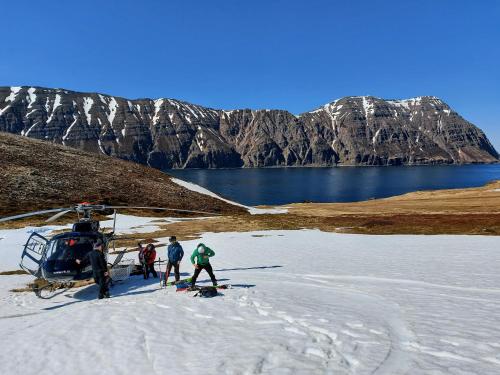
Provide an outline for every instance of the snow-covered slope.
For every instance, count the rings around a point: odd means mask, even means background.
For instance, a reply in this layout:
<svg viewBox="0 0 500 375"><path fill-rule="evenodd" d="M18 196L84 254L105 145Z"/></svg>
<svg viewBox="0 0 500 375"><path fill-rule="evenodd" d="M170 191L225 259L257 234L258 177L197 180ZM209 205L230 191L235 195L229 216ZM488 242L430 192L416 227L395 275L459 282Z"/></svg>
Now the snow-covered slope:
<svg viewBox="0 0 500 375"><path fill-rule="evenodd" d="M157 279L145 280L137 276L113 288L111 300L94 301L96 286L69 291L48 300L37 299L33 294L13 294L8 289L27 283L28 276L0 276L0 335L3 341L0 356L0 373L31 375L62 373L81 374L167 373L196 374L498 374L500 369L500 276L498 269L500 258L498 237L468 236L371 236L323 233L318 230L205 234L201 240L217 252L212 261L219 283L231 283L234 287L211 299L198 299L172 289L160 290ZM186 255L180 270L186 275L193 270ZM182 242L187 254L195 247L198 241ZM209 283L207 274L201 273L200 284Z"/></svg>
<svg viewBox="0 0 500 375"><path fill-rule="evenodd" d="M171 181L189 190L216 198L233 205L247 209L249 213L253 215L260 214L276 214L287 213L288 209L278 208L259 208L242 205L242 204L232 201L226 199L199 185L190 182L175 178L171 178Z"/></svg>

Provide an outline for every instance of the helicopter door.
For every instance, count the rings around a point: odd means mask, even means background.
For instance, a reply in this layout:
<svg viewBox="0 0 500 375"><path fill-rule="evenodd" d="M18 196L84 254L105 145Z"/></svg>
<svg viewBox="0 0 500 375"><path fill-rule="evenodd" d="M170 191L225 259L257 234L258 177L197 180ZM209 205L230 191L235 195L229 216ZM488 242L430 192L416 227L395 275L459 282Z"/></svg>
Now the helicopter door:
<svg viewBox="0 0 500 375"><path fill-rule="evenodd" d="M32 233L25 245L21 258L20 267L32 275L36 277L40 277L40 267L44 257L48 240L44 237L37 233Z"/></svg>

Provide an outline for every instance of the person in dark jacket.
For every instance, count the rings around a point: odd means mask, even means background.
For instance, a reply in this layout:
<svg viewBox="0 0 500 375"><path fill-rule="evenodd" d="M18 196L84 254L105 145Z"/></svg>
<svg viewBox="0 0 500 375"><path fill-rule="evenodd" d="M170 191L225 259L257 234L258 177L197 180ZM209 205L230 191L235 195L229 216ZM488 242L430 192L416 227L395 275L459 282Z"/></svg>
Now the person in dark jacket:
<svg viewBox="0 0 500 375"><path fill-rule="evenodd" d="M144 279L146 279L146 271L147 269L145 261L145 254L146 248L142 246L142 244L140 241L138 244L138 259L140 264L142 268Z"/></svg>
<svg viewBox="0 0 500 375"><path fill-rule="evenodd" d="M97 240L93 247L93 250L88 253L84 258L88 258L92 267L93 275L95 283L99 285L98 299L106 298L110 298L109 289L109 283L110 279L107 267L106 259L104 253L104 246L101 240ZM81 264L82 260L76 259L77 264Z"/></svg>
<svg viewBox="0 0 500 375"><path fill-rule="evenodd" d="M168 259L166 271L165 283L167 283L172 267L174 268L175 280L178 283L180 279L180 264L184 255L183 247L177 242L176 236L173 236L169 238L170 245L169 243L167 253Z"/></svg>

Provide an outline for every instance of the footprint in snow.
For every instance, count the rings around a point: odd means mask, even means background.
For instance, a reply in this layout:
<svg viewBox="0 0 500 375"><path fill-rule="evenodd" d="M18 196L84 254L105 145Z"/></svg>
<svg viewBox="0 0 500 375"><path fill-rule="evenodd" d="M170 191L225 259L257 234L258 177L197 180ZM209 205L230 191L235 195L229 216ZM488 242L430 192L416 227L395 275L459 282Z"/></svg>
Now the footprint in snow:
<svg viewBox="0 0 500 375"><path fill-rule="evenodd" d="M258 314L263 316L267 316L270 314L266 311L261 309L257 309Z"/></svg>
<svg viewBox="0 0 500 375"><path fill-rule="evenodd" d="M365 326L361 323L348 323L350 322L346 323L347 326L353 329L357 329L362 328Z"/></svg>
<svg viewBox="0 0 500 375"><path fill-rule="evenodd" d="M308 335L304 332L294 327L286 327L285 330L289 332L303 336L304 336Z"/></svg>
<svg viewBox="0 0 500 375"><path fill-rule="evenodd" d="M214 318L212 316L199 314L195 314L194 316L198 318L210 319Z"/></svg>
<svg viewBox="0 0 500 375"><path fill-rule="evenodd" d="M244 321L245 319L241 317L237 316L232 316L228 318L228 319L236 321Z"/></svg>
<svg viewBox="0 0 500 375"><path fill-rule="evenodd" d="M264 321L256 321L255 324L263 325L274 324L283 324L283 321L281 320L266 320L268 321L262 320Z"/></svg>
<svg viewBox="0 0 500 375"><path fill-rule="evenodd" d="M310 356L314 356L322 358L327 358L327 356L321 349L313 348L306 348L304 352L304 354Z"/></svg>
<svg viewBox="0 0 500 375"><path fill-rule="evenodd" d="M364 336L359 335L348 330L342 330L341 332L346 335L354 338L359 338Z"/></svg>

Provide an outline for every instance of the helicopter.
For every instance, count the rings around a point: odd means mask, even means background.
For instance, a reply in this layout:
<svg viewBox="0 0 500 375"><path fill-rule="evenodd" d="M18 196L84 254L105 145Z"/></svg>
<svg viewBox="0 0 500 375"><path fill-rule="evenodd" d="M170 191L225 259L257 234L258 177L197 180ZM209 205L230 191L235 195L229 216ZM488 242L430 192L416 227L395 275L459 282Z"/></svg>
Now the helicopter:
<svg viewBox="0 0 500 375"><path fill-rule="evenodd" d="M92 278L92 269L89 261L85 256L92 250L95 243L99 241L103 244L105 257L107 262L109 248L117 238L115 234L116 222L116 214L118 209L134 209L172 211L186 213L194 213L212 215L220 215L216 213L160 207L116 206L93 204L86 202L69 207L37 211L1 218L0 222L4 222L33 216L54 213L56 213L45 221L51 222L56 220L68 213L76 212L79 220L72 225L72 229L55 235L49 239L38 233L34 232L30 235L25 245L21 256L20 267L35 278L45 280L45 287L53 285L57 283L66 285L72 282L84 280ZM107 233L100 229L100 221L92 219L92 213L96 211L103 212L113 210L113 227L111 232ZM122 250L112 264L107 263L112 267L120 262L126 250ZM40 298L39 291L35 291Z"/></svg>

